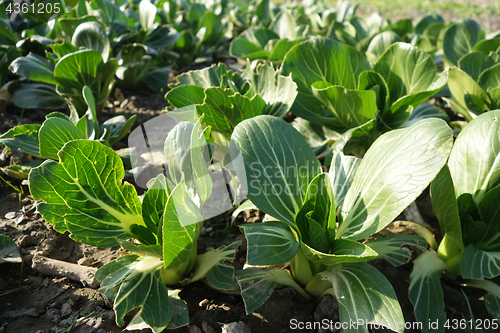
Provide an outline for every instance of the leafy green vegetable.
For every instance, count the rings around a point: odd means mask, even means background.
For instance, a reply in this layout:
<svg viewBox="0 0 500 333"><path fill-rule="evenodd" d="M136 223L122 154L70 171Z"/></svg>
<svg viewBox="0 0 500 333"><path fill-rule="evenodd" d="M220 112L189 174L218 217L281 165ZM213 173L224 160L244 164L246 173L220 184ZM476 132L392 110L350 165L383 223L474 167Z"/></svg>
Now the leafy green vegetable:
<svg viewBox="0 0 500 333"><path fill-rule="evenodd" d="M316 38L302 43L292 48L284 59L282 71L285 75L291 73L298 87L297 99L291 110L298 116L341 133L354 129L353 137L366 137L358 140L358 145L365 151L376 137L389 128L399 128L407 121L413 110L438 91L445 85L448 75L446 71L437 75L434 62L426 53L406 43L395 43L380 57L373 67L362 54L350 46L326 38Z"/></svg>
<svg viewBox="0 0 500 333"><path fill-rule="evenodd" d="M165 152L173 151L181 156L189 156L189 161L173 158L168 165L169 179L160 174L148 183L149 187L141 202L134 187L128 183L122 183L124 169L120 157L111 149L96 141L86 140L74 140L66 143L57 154L59 162L48 160L30 172L29 183L32 197L45 202L38 204L38 212L60 232L69 231L73 239L96 246L105 247L120 245L129 251L136 253L123 256L101 267L96 274L96 278L102 281L100 290L108 297L113 299L117 325L123 325L125 315L137 307L141 308L129 325L129 329L150 327L154 332L160 332L167 328L175 328L189 324L187 305L177 296L178 291L168 289L174 286L180 287L204 278L213 286L225 290L233 290L237 288L234 278L234 268L225 262L234 259L235 251L240 242L235 242L227 246L197 255L197 242L204 220L202 212L203 203L212 195L212 182L208 174L206 150L207 129L203 130L200 123L181 122L172 131L165 141ZM44 125L68 124L58 126L59 130L76 133L87 133L80 130L81 121L74 125L63 114L50 116ZM90 89L83 93L89 103L90 114L95 115ZM83 124L93 125L92 119L87 119Z"/></svg>
<svg viewBox="0 0 500 333"><path fill-rule="evenodd" d="M264 114L270 114L282 118L288 111L292 105L296 95L296 86L290 77L283 76L270 65L258 65L255 71L246 70L242 76L227 69L223 63L200 70L193 71L177 76L177 83L171 85L172 89L164 96L174 108L180 108L195 104L198 114L204 114L203 123L219 133L228 138L237 124L245 119Z"/></svg>
<svg viewBox="0 0 500 333"><path fill-rule="evenodd" d="M361 161L355 157L345 156L336 148L329 174L322 173L317 160L301 134L288 124L274 117L262 115L244 121L237 125L232 136L234 143L231 149L233 159L241 154L244 162L235 166L238 177L247 184L245 190L252 203L274 219L263 223L243 226L248 243L247 262L253 265L278 265L289 261L295 285L285 275L281 277L274 273L277 269L238 271L237 278L248 311L258 308L266 301L275 285L290 285L303 295L303 287L309 295L320 296L328 292L338 298L342 306L340 311L341 321L383 322L385 326L397 331L403 331L397 324L403 316L389 282L376 269L363 262L378 258L384 258L394 264L402 264L410 258L410 251L404 245L426 248L424 239L418 236L398 235L363 244L356 241L374 234L388 224L428 186L446 162L452 145L452 132L443 120L428 119L417 122L408 128L389 132L378 138ZM362 305L355 303L363 295Z"/></svg>
<svg viewBox="0 0 500 333"><path fill-rule="evenodd" d="M488 297L488 311L493 314L498 313L498 302L496 301L498 286L485 278L492 278L500 274L498 267L500 255L498 241L500 235L498 227L500 196L500 178L498 156L500 141L499 123L500 109L482 114L474 119L459 134L451 152L448 163L441 171L431 185L431 196L434 211L439 221L444 236L439 245L437 255L433 252L426 252L416 259L410 290L410 295L419 321L435 320L444 321L445 316L442 311L444 307L442 290L439 285L439 278L444 270L448 277L455 278L461 276L466 279L476 279L467 282L463 285L484 289L491 293ZM418 283L433 285L434 290L421 288ZM444 332L444 327L440 326L437 332ZM417 263L426 263L417 266Z"/></svg>

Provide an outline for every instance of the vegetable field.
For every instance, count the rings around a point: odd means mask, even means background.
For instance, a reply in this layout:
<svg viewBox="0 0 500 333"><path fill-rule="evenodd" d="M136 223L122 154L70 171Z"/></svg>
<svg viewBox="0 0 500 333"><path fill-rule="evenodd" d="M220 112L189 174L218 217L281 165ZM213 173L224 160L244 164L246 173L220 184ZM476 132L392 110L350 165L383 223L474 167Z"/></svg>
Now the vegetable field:
<svg viewBox="0 0 500 333"><path fill-rule="evenodd" d="M473 18L450 19L450 14L431 12L409 18L394 19L352 2L241 0L0 0L0 332L165 332L401 332L500 332L500 31ZM475 3L472 15L480 15L480 6ZM495 3L486 9L494 16ZM377 1L385 13L393 13Z"/></svg>

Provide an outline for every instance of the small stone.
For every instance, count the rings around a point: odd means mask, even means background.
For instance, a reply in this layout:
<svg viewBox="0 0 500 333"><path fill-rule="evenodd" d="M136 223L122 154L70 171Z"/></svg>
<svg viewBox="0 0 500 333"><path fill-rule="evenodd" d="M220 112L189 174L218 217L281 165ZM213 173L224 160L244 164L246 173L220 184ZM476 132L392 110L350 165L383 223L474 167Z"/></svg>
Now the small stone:
<svg viewBox="0 0 500 333"><path fill-rule="evenodd" d="M206 230L207 233L211 233L213 231L213 227L208 227Z"/></svg>
<svg viewBox="0 0 500 333"><path fill-rule="evenodd" d="M205 298L205 299L200 302L199 305L201 307L206 307L210 302L209 300Z"/></svg>
<svg viewBox="0 0 500 333"><path fill-rule="evenodd" d="M227 324L224 324L222 328L222 333L251 333L250 329L246 324L241 321L237 322L235 322Z"/></svg>
<svg viewBox="0 0 500 333"><path fill-rule="evenodd" d="M212 238L215 236L216 232L214 231L213 231L209 233L209 237Z"/></svg>
<svg viewBox="0 0 500 333"><path fill-rule="evenodd" d="M5 215L5 219L11 219L15 218L16 214L15 212L9 212Z"/></svg>

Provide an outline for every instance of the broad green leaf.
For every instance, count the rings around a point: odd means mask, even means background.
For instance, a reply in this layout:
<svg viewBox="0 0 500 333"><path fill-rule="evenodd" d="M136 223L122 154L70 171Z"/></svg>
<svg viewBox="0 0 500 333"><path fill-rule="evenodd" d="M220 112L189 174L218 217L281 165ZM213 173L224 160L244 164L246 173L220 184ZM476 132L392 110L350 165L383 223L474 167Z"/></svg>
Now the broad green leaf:
<svg viewBox="0 0 500 333"><path fill-rule="evenodd" d="M18 149L28 154L36 157L40 157L39 146L38 133L41 125L35 125L27 124L17 126L4 133L0 138L0 143L12 149Z"/></svg>
<svg viewBox="0 0 500 333"><path fill-rule="evenodd" d="M330 118L329 127L335 131L342 133L352 128L361 127L353 136L359 136L368 134L373 127L372 121L377 113L377 106L376 93L370 90L362 91L351 89L347 89L341 86L334 86L326 82L317 82L312 85L312 91L315 97L319 99L325 107L323 114Z"/></svg>
<svg viewBox="0 0 500 333"><path fill-rule="evenodd" d="M412 251L410 247L416 248L422 251L426 251L427 241L419 235L403 234L394 234L364 243L373 250L378 253L378 258L385 260L394 266L400 266L409 262L412 257Z"/></svg>
<svg viewBox="0 0 500 333"><path fill-rule="evenodd" d="M204 88L199 86L193 85L182 85L176 87L172 89L165 95L165 99L175 108L180 108L188 106L192 104L203 104L205 97Z"/></svg>
<svg viewBox="0 0 500 333"><path fill-rule="evenodd" d="M294 46L304 41L306 39L304 38L299 38L292 41L285 39L281 39L276 42L272 47L272 49L267 57L269 61L273 61L281 62L284 58L288 51Z"/></svg>
<svg viewBox="0 0 500 333"><path fill-rule="evenodd" d="M95 274L95 278L101 282L99 291L111 299L115 297L118 290L117 286L133 271L133 266L140 257L134 254L127 254L129 255L124 255L106 264L97 270Z"/></svg>
<svg viewBox="0 0 500 333"><path fill-rule="evenodd" d="M482 40L480 41L475 45L474 44L473 51L476 52L480 52L487 56L492 52L496 52L500 46L500 37L499 39L498 36L495 38Z"/></svg>
<svg viewBox="0 0 500 333"><path fill-rule="evenodd" d="M480 75L478 79L478 84L486 91L500 87L500 63L483 71Z"/></svg>
<svg viewBox="0 0 500 333"><path fill-rule="evenodd" d="M378 232L390 223L412 202L416 199L436 176L446 162L452 145L452 131L442 119L425 119L405 129L391 131L378 138L367 152L360 164L353 179L352 184L347 193L340 213L342 218L336 237L354 240L359 240Z"/></svg>
<svg viewBox="0 0 500 333"><path fill-rule="evenodd" d="M71 42L74 45L78 47L84 47L88 49L96 51L100 53L104 62L107 62L108 56L109 58L110 48L109 38L106 33L106 32L100 23L96 22L84 22L77 27L72 37Z"/></svg>
<svg viewBox="0 0 500 333"><path fill-rule="evenodd" d="M481 113L485 110L470 110L470 103L468 103L470 97L475 96L474 98L478 98L488 104L490 103L490 99L484 90L468 75L460 69L452 67L449 72L449 79L448 86L453 97L460 107L461 108L453 111L461 113L469 122L473 118L475 114Z"/></svg>
<svg viewBox="0 0 500 333"><path fill-rule="evenodd" d="M335 202L335 207L342 207L344 202L345 197L350 187L357 169L361 161L362 160L354 156L345 156L342 152L338 152L333 158L329 173L329 177L331 184L333 195Z"/></svg>
<svg viewBox="0 0 500 333"><path fill-rule="evenodd" d="M363 332L367 332L366 323L383 323L394 331L402 333L405 328L397 324L404 323L402 311L393 288L388 280L374 267L366 263L341 264L326 272L320 274L326 278L333 284L334 287L324 292L337 298L339 303L340 321L349 323L352 322L364 321L363 325L357 326L354 328L344 328L344 332L348 333Z"/></svg>
<svg viewBox="0 0 500 333"><path fill-rule="evenodd" d="M465 250L461 262L461 267L462 277L468 279L477 279L492 278L498 276L500 273L500 252L496 251L487 251L479 249L473 244L469 244Z"/></svg>
<svg viewBox="0 0 500 333"><path fill-rule="evenodd" d="M306 244L301 243L301 249L306 257L311 263L320 264L330 267L343 263L353 263L370 261L378 257L378 253L366 245L355 241L340 239L336 239L331 242L331 253L323 253L312 248Z"/></svg>
<svg viewBox="0 0 500 333"><path fill-rule="evenodd" d="M58 24L61 31L63 35L66 35L69 40L74 33L77 27L81 24L85 22L93 22L97 21L97 17L86 14L84 15L86 16L70 18L72 17L60 17L58 20ZM72 45L67 41L62 43L68 45ZM70 52L77 51L74 50ZM58 44L61 45L63 44Z"/></svg>
<svg viewBox="0 0 500 333"><path fill-rule="evenodd" d="M169 297L174 309L172 318L168 324L167 329L174 329L180 327L185 326L189 324L189 310L187 305L178 295L180 291L178 288L174 290L169 290Z"/></svg>
<svg viewBox="0 0 500 333"><path fill-rule="evenodd" d="M100 66L103 62L103 58L99 52L92 50L81 50L66 55L59 60L55 67L54 75L59 85L66 89L71 88L76 89L79 93L85 85L91 87L94 83L98 81L98 71Z"/></svg>
<svg viewBox="0 0 500 333"><path fill-rule="evenodd" d="M202 17L198 25L197 31L204 28L206 29L205 33L203 37L203 42L210 46L215 45L221 38L224 32L224 26L220 17L211 11L207 11Z"/></svg>
<svg viewBox="0 0 500 333"><path fill-rule="evenodd" d="M421 120L429 118L441 118L447 122L451 121L450 120L446 112L441 108L433 104L424 103L417 107L411 114L409 119L404 123L403 128L408 127Z"/></svg>
<svg viewBox="0 0 500 333"><path fill-rule="evenodd" d="M120 157L111 149L98 142L82 140L68 142L58 154L60 162L47 160L40 166L32 170L29 177L30 191L35 200L45 200L38 205L38 210L47 222L52 223L58 232L70 231L72 239L95 246L108 247L118 245L112 236L122 239L130 237L130 228L133 224L144 225L141 213L141 205L134 187L129 183L122 184L121 180L124 176L124 169Z"/></svg>
<svg viewBox="0 0 500 333"><path fill-rule="evenodd" d="M377 105L379 110L382 111L390 106L389 102L390 98L389 88L383 77L378 73L374 71L365 71L360 74L359 79L358 86L358 90L371 90L377 92Z"/></svg>
<svg viewBox="0 0 500 333"><path fill-rule="evenodd" d="M115 298L113 307L116 313L116 323L121 326L124 324L124 318L127 313L137 307L141 306L147 302L149 298L153 298L157 302L151 301L145 312L149 312L149 317L153 314L154 309L149 307L157 305L161 302L160 296L165 296L168 292L166 286L162 287L158 284L162 281L156 281L159 277L161 262L158 258L146 256L141 257L130 265L131 272L127 275L125 279L121 281L119 290ZM172 311L171 309L161 317L164 321L165 327L168 323L169 319L168 312L170 312L170 318ZM168 296L162 302L169 303ZM149 297L151 293L154 296ZM148 318L153 321L154 318Z"/></svg>
<svg viewBox="0 0 500 333"><path fill-rule="evenodd" d="M496 62L492 57L488 57L484 54L480 52L472 52L467 54L460 59L458 63L458 67L463 71L469 75L474 81L478 80L480 75L484 70L493 66ZM450 81L451 79L451 72L450 74Z"/></svg>
<svg viewBox="0 0 500 333"><path fill-rule="evenodd" d="M376 62L389 47L393 44L397 42L404 42L395 32L391 31L385 31L376 35L371 41L368 47L367 52L367 56L370 61Z"/></svg>
<svg viewBox="0 0 500 333"><path fill-rule="evenodd" d="M330 253L330 244L326 230L322 226L319 222L310 217L312 211L307 214L300 211L296 219L296 224L301 234L301 241L313 250L322 253Z"/></svg>
<svg viewBox="0 0 500 333"><path fill-rule="evenodd" d="M327 227L332 225L335 226L335 214L331 214L331 210L335 211L335 205L332 206L333 196L331 191L329 178L327 173L321 173L312 180L308 187L306 194L305 201L301 209L301 212L307 213L311 212L310 218L316 221L320 224L322 230L326 230ZM330 221L333 217L333 221Z"/></svg>
<svg viewBox="0 0 500 333"><path fill-rule="evenodd" d="M474 202L479 203L485 194L491 189L500 184L500 122L498 119L500 116L500 110L485 113L470 122L461 132L457 138L453 147L448 164L455 187L455 195L458 199L460 208L461 196L472 195Z"/></svg>
<svg viewBox="0 0 500 333"><path fill-rule="evenodd" d="M315 154L321 153L327 149L329 149L327 145L330 138L327 138L325 134L325 128L319 125L310 122L302 118L298 117L291 122L291 124L296 130L300 132L309 145L313 150ZM334 137L336 138L331 138L334 140L338 138L338 136ZM330 132L334 133L333 131Z"/></svg>
<svg viewBox="0 0 500 333"><path fill-rule="evenodd" d="M210 177L207 165L210 159L209 153L205 137L210 128L203 130L200 123L201 119L195 124L188 122L183 122L179 124L169 133L165 142L164 150L170 175L174 184L179 184L183 178L188 189L197 191L191 195L193 200L201 200L201 204L211 196L213 183Z"/></svg>
<svg viewBox="0 0 500 333"><path fill-rule="evenodd" d="M464 246L462 238L462 232L458 207L455 195L455 190L450 171L446 164L441 171L431 183L430 192L433 210L440 224L443 235L447 235L453 240L460 250L464 250Z"/></svg>
<svg viewBox="0 0 500 333"><path fill-rule="evenodd" d="M409 34L413 32L413 24L411 20L412 19L401 19L387 27L386 29L389 30L393 31L398 34L398 35L404 39Z"/></svg>
<svg viewBox="0 0 500 333"><path fill-rule="evenodd" d="M196 27L197 27L199 21L207 10L206 6L204 4L200 3L192 3L189 9L188 15L188 19L191 26Z"/></svg>
<svg viewBox="0 0 500 333"><path fill-rule="evenodd" d="M321 38L306 41L295 46L287 53L282 65L282 74L285 75L292 73L293 80L297 83L298 93L296 100L292 108L292 112L308 120L328 127L332 122L332 115L323 116L323 108L318 108L318 98L314 95L312 86L315 82L320 81L327 82L335 86L342 86L347 89L356 89L358 82L358 78L360 73L366 70L370 70L371 66L364 56L353 48L330 39Z"/></svg>
<svg viewBox="0 0 500 333"><path fill-rule="evenodd" d="M296 254L299 248L299 244L294 234L287 225L280 222L267 222L263 223L246 224L241 226L244 230L248 242L247 261L249 265L279 265L285 263L293 258Z"/></svg>
<svg viewBox="0 0 500 333"><path fill-rule="evenodd" d="M181 38L181 34L180 34L174 29L168 26L163 25L157 27L147 36L145 44L151 48L157 49L161 52L161 49L166 49L172 45L173 45Z"/></svg>
<svg viewBox="0 0 500 333"><path fill-rule="evenodd" d="M41 83L21 83L18 87L12 94L12 102L18 107L22 109L33 109L37 108L46 109L60 109L64 107L66 103L65 99L57 93L53 86Z"/></svg>
<svg viewBox="0 0 500 333"><path fill-rule="evenodd" d="M58 44L55 43L50 45L54 54L57 56L56 60L58 61L59 60L64 56L70 53L72 53L77 51L80 49L76 46L75 46L68 41L63 41L62 43Z"/></svg>
<svg viewBox="0 0 500 333"><path fill-rule="evenodd" d="M238 289L234 277L234 267L225 263L225 261L233 261L235 257L235 249L242 243L238 241L227 246L223 246L206 252L197 256L195 266L193 270L193 276L189 282L194 282L205 277L212 287L223 290L233 290Z"/></svg>
<svg viewBox="0 0 500 333"><path fill-rule="evenodd" d="M266 28L255 28L253 27L246 30L231 43L229 51L232 56L252 60L259 58L266 58L270 55L270 51L264 49L271 40L278 40L281 38L273 31Z"/></svg>
<svg viewBox="0 0 500 333"><path fill-rule="evenodd" d="M57 81L54 77L54 66L48 61L44 58L36 54L31 53L27 56L18 58L13 61L10 66L10 70L14 73L21 76L25 77L33 81L46 83L49 84L57 84Z"/></svg>
<svg viewBox="0 0 500 333"><path fill-rule="evenodd" d="M245 58L251 60L251 61L256 59L263 58L267 58L270 54L270 52L262 49L260 45L256 45L249 40L241 37L235 39L230 46L230 54L235 57L240 58Z"/></svg>
<svg viewBox="0 0 500 333"><path fill-rule="evenodd" d="M205 89L212 87L222 87L225 79L229 70L225 64L219 62L219 64L208 67L198 70L192 70L177 76L176 78L177 82L169 85L171 89L183 85L192 85L201 87Z"/></svg>
<svg viewBox="0 0 500 333"><path fill-rule="evenodd" d="M159 221L164 212L168 197L170 193L170 189L173 188L173 184L162 174L161 174L151 180L151 184L148 183L148 190L144 196L142 203L142 215L146 225L151 231L156 232Z"/></svg>
<svg viewBox="0 0 500 333"><path fill-rule="evenodd" d="M0 264L5 262L14 263L21 263L22 261L21 255L19 251L15 242L9 237L5 235L0 235Z"/></svg>
<svg viewBox="0 0 500 333"><path fill-rule="evenodd" d="M422 328L422 332L440 332L444 333L444 324L446 320L446 315L444 311L445 306L443 296L443 291L441 287L440 279L443 271L447 268L443 261L439 258L435 252L430 250L421 254L414 262L414 266L410 278L409 297L414 307L417 320L423 323ZM437 330L431 328L425 323L433 322L439 322Z"/></svg>
<svg viewBox="0 0 500 333"><path fill-rule="evenodd" d="M274 68L272 64L259 64L254 71L252 70L244 73L243 77L250 82L254 93L260 96L265 101L266 107L262 114L267 114L282 118L290 109L297 95L297 86L289 75L288 77L282 75L277 71Z"/></svg>
<svg viewBox="0 0 500 333"><path fill-rule="evenodd" d="M153 27L154 22L157 11L157 8L148 0L142 0L139 4L139 10L140 24L143 30L148 31Z"/></svg>
<svg viewBox="0 0 500 333"><path fill-rule="evenodd" d="M142 81L146 83L149 88L155 93L164 92L168 86L167 82L171 72L171 66L165 66L150 70L148 74L143 77Z"/></svg>
<svg viewBox="0 0 500 333"><path fill-rule="evenodd" d="M421 18L418 22L415 27L415 33L418 34L423 34L427 27L431 25L433 23L438 23L436 22L444 23L444 20L442 16L438 14L430 14L432 15L427 15Z"/></svg>
<svg viewBox="0 0 500 333"><path fill-rule="evenodd" d="M247 315L248 315L262 306L271 295L276 286L290 286L305 294L303 290L295 281L288 271L278 268L253 268L236 271L236 278L241 289L242 298L244 302Z"/></svg>
<svg viewBox="0 0 500 333"><path fill-rule="evenodd" d="M245 166L237 164L236 169L238 177L243 184L248 197L259 209L281 221L293 225L296 217L304 201L307 187L314 177L321 172L320 165L314 154L300 133L284 121L272 116L264 115L245 120L236 126L232 138L238 146L231 146L231 155L234 161L241 152Z"/></svg>
<svg viewBox="0 0 500 333"><path fill-rule="evenodd" d="M264 100L257 94L252 99L239 93L232 94L232 90L216 87L204 89L205 96L204 103L197 106L198 113L205 115L204 122L215 130L229 136L237 124L246 119L254 117L263 114L266 104Z"/></svg>
<svg viewBox="0 0 500 333"><path fill-rule="evenodd" d="M124 116L117 116L107 120L101 126L101 132L103 133L106 131L110 133L106 143L111 146L120 140L128 134L132 127L136 119L136 115L134 115L127 120Z"/></svg>
<svg viewBox="0 0 500 333"><path fill-rule="evenodd" d="M71 122L60 118L50 118L45 120L39 131L40 155L45 158L49 158L55 160L59 160L58 153L60 149L68 142L72 140L82 139L86 139L86 135Z"/></svg>
<svg viewBox="0 0 500 333"><path fill-rule="evenodd" d="M278 35L280 39L284 39L293 40L299 37L296 32L297 26L295 19L291 12L286 9L282 9L275 17L269 26L269 29L273 31Z"/></svg>
<svg viewBox="0 0 500 333"><path fill-rule="evenodd" d="M114 22L121 22L119 21L126 22L126 17L124 13L120 8L120 7L113 3L109 1L105 0L94 0L97 4L99 9L98 14L99 18L106 26L110 26Z"/></svg>
<svg viewBox="0 0 500 333"><path fill-rule="evenodd" d="M487 227L482 241L476 244L481 245L481 249L486 250L500 250L500 244L497 242L500 237L500 226L498 222L500 219L500 184L493 189L487 192L477 206L482 219Z"/></svg>
<svg viewBox="0 0 500 333"><path fill-rule="evenodd" d="M13 31L8 20L4 21L5 20L0 20L0 42L1 44L12 45L16 45L16 43L20 38L18 34L13 32Z"/></svg>
<svg viewBox="0 0 500 333"><path fill-rule="evenodd" d="M189 267L192 267L191 262L194 264L194 259L196 255L196 242L201 230L203 218L199 209L196 205L190 198L186 190L185 182L181 181L172 191L167 201L163 218L163 260L165 268L171 272L171 279L168 284L176 284L180 282Z"/></svg>
<svg viewBox="0 0 500 333"><path fill-rule="evenodd" d="M484 39L485 35L484 31L476 21L470 19L466 19L450 26L445 32L443 40L443 50L446 57L452 64L456 66L460 58L466 54L473 51L473 47L481 40Z"/></svg>
<svg viewBox="0 0 500 333"><path fill-rule="evenodd" d="M375 65L375 70L383 77L387 84L389 91L391 108L381 115L388 126L396 128L402 125L407 119L398 119L398 114L407 110L408 106L417 107L440 90L446 84L449 72L445 71L439 75L436 71L436 65L430 56L422 50L405 43L395 43L382 55Z"/></svg>
<svg viewBox="0 0 500 333"><path fill-rule="evenodd" d="M160 333L168 326L174 314L174 308L172 300L169 297L169 291L163 282L160 275L160 270L156 270L153 274L151 287L148 296L143 304L140 313L141 317L155 333Z"/></svg>

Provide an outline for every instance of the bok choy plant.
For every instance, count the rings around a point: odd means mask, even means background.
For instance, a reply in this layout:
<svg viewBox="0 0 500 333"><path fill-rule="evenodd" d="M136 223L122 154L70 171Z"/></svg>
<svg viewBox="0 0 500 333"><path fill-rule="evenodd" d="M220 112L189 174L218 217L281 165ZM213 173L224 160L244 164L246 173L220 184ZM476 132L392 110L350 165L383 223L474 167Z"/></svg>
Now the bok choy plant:
<svg viewBox="0 0 500 333"><path fill-rule="evenodd" d="M417 319L422 322L439 320L440 326L435 332L444 332L446 319L445 308L440 280L441 275L463 285L483 289L487 292L484 298L486 308L495 318L500 320L500 287L489 279L500 275L500 157L500 109L480 115L470 122L459 134L451 152L448 162L431 184L431 197L434 211L439 221L444 236L436 252L430 250L420 255L415 261L414 269L411 275L410 298L414 305ZM430 287L422 288L423 284Z"/></svg>
<svg viewBox="0 0 500 333"><path fill-rule="evenodd" d="M450 102L452 110L462 115L468 121L470 121L485 111L500 109L500 39L498 39L499 45L497 50L490 51L486 54L482 52L472 52L465 55L458 60L458 67L451 67L449 74L449 81L448 85L453 98Z"/></svg>
<svg viewBox="0 0 500 333"><path fill-rule="evenodd" d="M349 144L356 145L360 153L364 153L374 140L383 132L401 127L410 117L413 110L441 89L447 81L448 72L437 74L435 64L430 56L417 48L405 43L395 43L381 56L374 66L357 50L349 46L327 38L316 38L294 46L287 54L282 65L282 75L291 74L298 87L298 94L291 111L298 116L341 133L354 129L353 138Z"/></svg>
<svg viewBox="0 0 500 333"><path fill-rule="evenodd" d="M394 235L364 243L360 242L380 231L395 219L408 205L414 201L436 176L446 162L452 146L452 131L442 119L424 119L407 128L388 132L377 139L362 159L344 155L337 146L330 170L325 174L313 152L299 132L281 119L264 115L248 119L237 125L232 136L231 157L242 156L242 162L235 165L237 176L246 186L247 195L255 206L267 214L266 222L242 225L248 242L247 263L251 265L266 265L271 267L245 269L236 273L248 314L263 305L276 285L291 286L305 297L331 294L340 302L340 318L342 322L377 323L402 333L404 320L396 295L389 281L376 269L366 262L380 257L396 265L406 263L412 255L406 245L425 247L426 241L418 235ZM363 324L358 329L344 328L344 332L368 332ZM291 272L272 266L284 264L289 261Z"/></svg>
<svg viewBox="0 0 500 333"><path fill-rule="evenodd" d="M279 117L284 117L291 107L297 94L297 87L290 76L284 76L274 69L271 64L260 64L253 70L249 65L245 72L241 75L228 69L223 63L210 67L182 74L177 77L177 83L169 85L172 89L164 96L173 107L178 109L194 104L199 115L204 114L204 125L211 126L214 132L218 133L225 141L229 141L232 132L236 125L245 119L263 114L267 114Z"/></svg>
<svg viewBox="0 0 500 333"><path fill-rule="evenodd" d="M28 56L16 58L10 65L10 71L37 83L21 83L19 88L14 92L13 101L19 108L59 108L65 103L64 99L71 101L81 117L88 110L81 90L87 85L95 96L97 113L100 113L114 85L114 78L118 63L116 59L109 57L110 50L108 37L102 25L96 22L85 22L77 27L71 43L65 42L61 44L56 43L49 45L52 51L46 59L31 52Z"/></svg>
<svg viewBox="0 0 500 333"><path fill-rule="evenodd" d="M45 120L42 125L33 125L29 124L16 126L0 136L0 142L12 149L18 149L27 154L38 158L58 160L58 152L68 141L80 139L97 140L109 146L111 146L125 136L130 130L135 120L136 116L134 115L127 120L124 116L117 116L105 121L99 128L95 100L90 88L86 86L82 89L82 95L88 108L86 113L80 118L76 109L72 103L67 101L71 111L69 117L63 113L57 112L53 112L47 115Z"/></svg>
<svg viewBox="0 0 500 333"><path fill-rule="evenodd" d="M102 281L100 291L113 300L117 325L124 326L124 317L130 311L139 307L139 311L129 324L128 329L135 329L149 327L156 332L185 325L189 322L187 306L177 295L179 290L175 289L204 278L215 288L225 290L237 290L233 267L223 262L233 259L238 242L197 255L197 240L203 225L203 203L212 195L212 183L207 166L208 153L205 139L210 128L202 129L200 123L181 122L171 131L165 142L169 179L163 173L150 180L148 189L141 201L133 185L122 181L124 170L122 162L113 150L96 141L82 140L69 141L58 153L59 162L48 160L31 171L29 178L30 191L34 198L45 201L38 205L38 211L60 233L68 231L74 240L95 246L106 247L120 245L133 254L127 254L101 267L96 274L96 278Z"/></svg>

